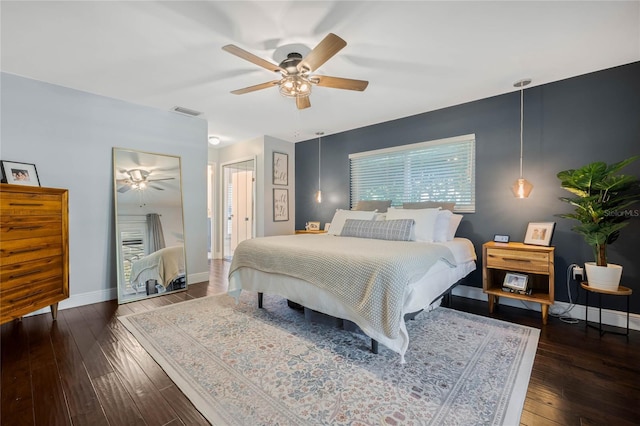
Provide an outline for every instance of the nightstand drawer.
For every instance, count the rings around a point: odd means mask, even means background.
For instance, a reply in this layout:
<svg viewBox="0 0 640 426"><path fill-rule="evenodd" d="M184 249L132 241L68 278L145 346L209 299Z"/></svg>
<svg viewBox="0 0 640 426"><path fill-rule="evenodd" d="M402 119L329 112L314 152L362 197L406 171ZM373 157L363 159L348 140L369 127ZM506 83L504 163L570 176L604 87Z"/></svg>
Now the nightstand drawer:
<svg viewBox="0 0 640 426"><path fill-rule="evenodd" d="M495 248L487 248L486 257L484 260L486 263L486 267L525 272L545 274L549 274L549 253L545 252L533 252L518 250L514 250Z"/></svg>

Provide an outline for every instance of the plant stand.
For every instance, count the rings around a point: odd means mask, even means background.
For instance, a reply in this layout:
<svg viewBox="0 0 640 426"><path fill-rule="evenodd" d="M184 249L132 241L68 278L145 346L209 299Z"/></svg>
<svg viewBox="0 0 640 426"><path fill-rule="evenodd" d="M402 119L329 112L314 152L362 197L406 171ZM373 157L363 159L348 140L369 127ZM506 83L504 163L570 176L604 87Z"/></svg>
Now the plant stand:
<svg viewBox="0 0 640 426"><path fill-rule="evenodd" d="M586 300L585 323L585 328L588 327L598 329L601 336L608 333L626 336L628 340L629 332L630 299L632 293L632 289L620 285L617 290L608 290L590 287L587 282L582 282L581 287L586 290ZM604 330L602 327L602 294L617 296L626 296L627 313L626 320L626 333L618 332L610 330ZM589 293L598 293L598 302L599 318L597 327L588 323L589 297Z"/></svg>

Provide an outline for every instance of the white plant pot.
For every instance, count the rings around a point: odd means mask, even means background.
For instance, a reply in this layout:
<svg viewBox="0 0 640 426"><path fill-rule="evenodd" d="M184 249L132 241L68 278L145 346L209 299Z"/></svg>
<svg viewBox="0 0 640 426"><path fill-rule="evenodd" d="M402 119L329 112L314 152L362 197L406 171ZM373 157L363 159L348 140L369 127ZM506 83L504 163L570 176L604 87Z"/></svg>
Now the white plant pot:
<svg viewBox="0 0 640 426"><path fill-rule="evenodd" d="M585 267L587 279L589 286L594 288L606 290L617 291L620 282L623 269L621 265L613 264L610 263L605 266L597 266L595 262L586 262Z"/></svg>

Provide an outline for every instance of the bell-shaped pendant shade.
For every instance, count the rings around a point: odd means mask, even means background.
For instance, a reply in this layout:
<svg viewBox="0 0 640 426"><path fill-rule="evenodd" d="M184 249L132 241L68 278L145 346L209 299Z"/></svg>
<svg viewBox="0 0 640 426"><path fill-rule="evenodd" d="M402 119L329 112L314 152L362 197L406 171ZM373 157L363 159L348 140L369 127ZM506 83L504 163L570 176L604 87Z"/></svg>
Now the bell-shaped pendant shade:
<svg viewBox="0 0 640 426"><path fill-rule="evenodd" d="M322 194L321 190L318 190L315 195L315 198L317 203L321 203L322 201Z"/></svg>
<svg viewBox="0 0 640 426"><path fill-rule="evenodd" d="M520 199L528 198L534 186L524 178L520 178L515 181L512 187L513 194L517 198L522 198Z"/></svg>

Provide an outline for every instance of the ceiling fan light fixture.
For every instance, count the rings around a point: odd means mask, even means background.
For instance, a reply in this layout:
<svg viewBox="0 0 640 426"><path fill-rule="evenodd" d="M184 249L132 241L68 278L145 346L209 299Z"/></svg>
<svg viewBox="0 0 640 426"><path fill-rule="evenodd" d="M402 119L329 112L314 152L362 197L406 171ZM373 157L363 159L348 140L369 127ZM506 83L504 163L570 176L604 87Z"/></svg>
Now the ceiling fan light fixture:
<svg viewBox="0 0 640 426"><path fill-rule="evenodd" d="M311 83L306 77L299 75L290 75L285 77L280 81L279 86L281 95L294 98L299 97L308 97L311 93Z"/></svg>

